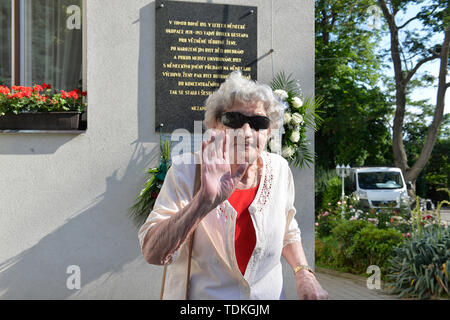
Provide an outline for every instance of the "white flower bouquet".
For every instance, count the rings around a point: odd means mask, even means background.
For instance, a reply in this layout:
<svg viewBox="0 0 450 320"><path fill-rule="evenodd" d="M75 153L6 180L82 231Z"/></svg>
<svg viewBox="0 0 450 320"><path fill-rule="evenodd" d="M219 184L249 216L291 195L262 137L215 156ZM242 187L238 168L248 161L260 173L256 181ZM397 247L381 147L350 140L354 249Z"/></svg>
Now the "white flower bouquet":
<svg viewBox="0 0 450 320"><path fill-rule="evenodd" d="M302 93L299 84L289 76L285 76L284 72L280 72L273 80L271 86L274 93L285 107L282 111L283 126L281 142L281 148L280 147L279 138L272 137L268 145L268 151L272 152L276 152L281 149L281 153L281 155L291 163L298 167L310 166L314 162L315 154L310 143L307 138L307 129L317 131L322 121L321 117L317 114L317 110L323 99L311 97L305 97Z"/></svg>

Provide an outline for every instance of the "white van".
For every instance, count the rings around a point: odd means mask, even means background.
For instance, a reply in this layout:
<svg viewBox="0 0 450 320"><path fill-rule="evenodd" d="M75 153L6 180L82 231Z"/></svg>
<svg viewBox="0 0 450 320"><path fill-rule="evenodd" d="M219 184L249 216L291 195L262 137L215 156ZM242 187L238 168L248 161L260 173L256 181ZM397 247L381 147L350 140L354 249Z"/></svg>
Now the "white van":
<svg viewBox="0 0 450 320"><path fill-rule="evenodd" d="M352 168L350 175L350 191L363 208L370 208L391 207L400 208L400 206L409 206L409 202L408 189L403 176L401 169L390 167L360 167L358 168Z"/></svg>

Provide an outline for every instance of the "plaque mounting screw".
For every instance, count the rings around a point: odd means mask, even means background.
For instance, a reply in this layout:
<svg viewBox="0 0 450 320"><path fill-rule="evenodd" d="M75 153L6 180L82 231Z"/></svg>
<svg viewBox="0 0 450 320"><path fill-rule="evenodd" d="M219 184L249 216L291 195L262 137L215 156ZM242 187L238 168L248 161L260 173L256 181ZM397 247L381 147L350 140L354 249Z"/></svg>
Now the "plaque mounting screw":
<svg viewBox="0 0 450 320"><path fill-rule="evenodd" d="M159 6L159 8L164 8L164 3L161 3Z"/></svg>
<svg viewBox="0 0 450 320"><path fill-rule="evenodd" d="M253 8L252 10L249 11L250 14L253 14L254 12Z"/></svg>

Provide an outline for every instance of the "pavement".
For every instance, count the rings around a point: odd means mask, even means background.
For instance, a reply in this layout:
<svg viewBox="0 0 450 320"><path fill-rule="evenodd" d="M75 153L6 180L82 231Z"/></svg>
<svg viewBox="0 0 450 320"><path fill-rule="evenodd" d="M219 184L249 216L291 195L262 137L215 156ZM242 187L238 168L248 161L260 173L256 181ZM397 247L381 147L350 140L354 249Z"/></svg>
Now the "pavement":
<svg viewBox="0 0 450 320"><path fill-rule="evenodd" d="M441 222L447 225L450 225L450 209L446 208L442 208L441 211Z"/></svg>
<svg viewBox="0 0 450 320"><path fill-rule="evenodd" d="M316 277L323 288L328 292L329 300L399 300L395 295L388 295L385 287L383 282L381 282L381 289L368 289L367 282L367 278L347 273L344 273L332 270L316 267L315 270Z"/></svg>

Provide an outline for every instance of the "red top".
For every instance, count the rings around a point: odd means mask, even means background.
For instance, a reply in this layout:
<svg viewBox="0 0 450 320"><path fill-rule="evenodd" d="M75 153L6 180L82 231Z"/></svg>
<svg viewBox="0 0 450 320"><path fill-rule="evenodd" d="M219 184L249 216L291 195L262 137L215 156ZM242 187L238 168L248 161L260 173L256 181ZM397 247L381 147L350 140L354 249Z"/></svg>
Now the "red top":
<svg viewBox="0 0 450 320"><path fill-rule="evenodd" d="M246 268L256 244L256 235L251 217L248 208L253 201L258 190L258 186L254 188L242 190L236 189L235 190L228 200L229 202L237 212L236 226L235 231L235 252L238 265L241 272L244 276Z"/></svg>

